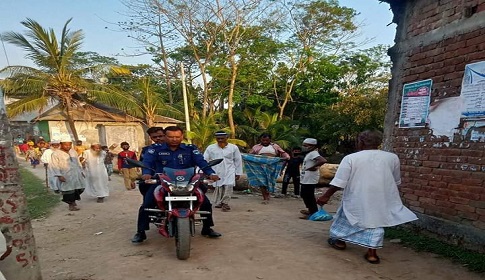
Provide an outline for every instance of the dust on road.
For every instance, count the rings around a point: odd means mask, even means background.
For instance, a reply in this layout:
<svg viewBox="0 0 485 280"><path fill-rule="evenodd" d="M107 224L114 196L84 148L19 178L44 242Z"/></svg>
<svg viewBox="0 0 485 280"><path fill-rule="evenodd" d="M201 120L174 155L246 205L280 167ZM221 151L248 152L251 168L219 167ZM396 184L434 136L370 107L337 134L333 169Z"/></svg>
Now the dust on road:
<svg viewBox="0 0 485 280"><path fill-rule="evenodd" d="M142 199L138 191L125 191L121 176L114 174L110 183L111 195L104 203L97 203L95 198L83 197L79 204L81 211L69 212L65 203L58 206L49 217L33 221L34 232L44 280L178 279L247 280L256 279L279 280L302 280L321 279L332 280L361 279L411 279L442 280L461 279L474 280L483 279L481 275L469 272L463 267L429 253L418 253L386 240L383 249L379 250L382 264L374 265L365 262L363 255L367 249L351 245L344 251L337 251L327 245L328 231L331 222L314 222L298 219L303 203L299 198L273 198L268 205L261 204L261 197L256 195L236 194L238 198L231 201L232 212L223 212L214 208L215 229L224 235L219 239L210 239L197 235L193 238L191 256L187 261L176 259L174 239L167 239L158 234L154 228L147 232L148 240L136 246L129 241L135 232L137 212ZM325 208L331 212L335 212L338 202L333 202ZM45 178L42 168L33 170L41 179ZM20 163L29 169L26 163Z"/></svg>

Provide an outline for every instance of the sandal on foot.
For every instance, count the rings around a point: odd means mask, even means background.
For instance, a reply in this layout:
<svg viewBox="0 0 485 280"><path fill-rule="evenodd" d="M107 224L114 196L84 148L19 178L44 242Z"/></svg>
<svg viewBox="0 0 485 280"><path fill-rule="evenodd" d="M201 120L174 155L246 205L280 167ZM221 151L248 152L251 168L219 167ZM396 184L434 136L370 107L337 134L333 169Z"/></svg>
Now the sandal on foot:
<svg viewBox="0 0 485 280"><path fill-rule="evenodd" d="M334 248L334 249L338 250L342 250L346 249L346 243L344 241L336 240L338 239L329 238L328 240L328 244Z"/></svg>
<svg viewBox="0 0 485 280"><path fill-rule="evenodd" d="M367 253L364 256L365 260L370 263L373 264L379 264L380 262L380 258L377 256L375 256L375 259L370 259L371 255L370 257Z"/></svg>

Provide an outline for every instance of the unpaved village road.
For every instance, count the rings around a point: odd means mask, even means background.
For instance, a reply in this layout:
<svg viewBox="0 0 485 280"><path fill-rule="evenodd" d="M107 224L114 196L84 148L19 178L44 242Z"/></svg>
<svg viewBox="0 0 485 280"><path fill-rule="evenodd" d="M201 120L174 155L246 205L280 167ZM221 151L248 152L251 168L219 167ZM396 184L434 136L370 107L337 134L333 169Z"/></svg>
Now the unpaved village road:
<svg viewBox="0 0 485 280"><path fill-rule="evenodd" d="M306 280L319 279L332 280L361 279L406 279L437 280L458 279L477 280L484 276L469 272L461 266L428 253L417 253L400 245L385 242L384 248L380 250L381 264L377 265L368 264L363 258L364 248L351 245L344 251L337 251L326 244L330 222L314 222L298 219L303 203L300 199L274 198L269 205L261 205L261 196L237 194L238 199L232 199L232 212L215 211L215 229L223 233L223 237L216 240L198 236L193 237L191 257L186 261L177 260L175 254L174 239L165 239L154 230L148 231L148 241L134 246L130 240L135 231L136 217L141 198L138 190L125 192L120 175L114 174L110 183L111 195L104 203L97 203L94 198L84 197L80 203L81 211L68 213L66 204L59 205L48 218L33 221L35 237L44 280L68 280L166 279L183 280L187 279L230 280L250 280L254 279L279 280ZM20 161L21 165L28 168L44 179L43 168L32 170L24 161ZM337 206L337 201L325 208L333 213Z"/></svg>

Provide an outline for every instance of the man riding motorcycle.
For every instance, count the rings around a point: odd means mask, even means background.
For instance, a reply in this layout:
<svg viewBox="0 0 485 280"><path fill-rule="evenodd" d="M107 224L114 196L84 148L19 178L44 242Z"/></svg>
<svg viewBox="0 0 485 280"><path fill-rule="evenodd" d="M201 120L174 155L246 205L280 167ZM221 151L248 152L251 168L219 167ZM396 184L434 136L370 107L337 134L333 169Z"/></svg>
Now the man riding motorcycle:
<svg viewBox="0 0 485 280"><path fill-rule="evenodd" d="M148 180L152 178L155 172L152 169L156 170L156 173L162 173L164 167L179 169L189 168L197 166L203 171L205 175L208 175L210 180L217 181L219 178L205 160L196 146L183 144L183 130L176 126L170 126L165 129L165 136L166 142L160 145L152 145L143 155L143 163L147 168L143 168L142 173L142 180ZM204 193L204 200L200 207L200 211L207 211L211 214L201 214L201 216L206 218L202 220L203 225L201 234L208 237L217 238L222 235L211 228L214 225L212 215L212 205ZM145 211L140 211L138 221L137 232L131 241L134 243L140 243L146 239L145 230L149 230L149 214ZM152 189L149 189L144 198L142 208L153 208L156 204L154 195Z"/></svg>

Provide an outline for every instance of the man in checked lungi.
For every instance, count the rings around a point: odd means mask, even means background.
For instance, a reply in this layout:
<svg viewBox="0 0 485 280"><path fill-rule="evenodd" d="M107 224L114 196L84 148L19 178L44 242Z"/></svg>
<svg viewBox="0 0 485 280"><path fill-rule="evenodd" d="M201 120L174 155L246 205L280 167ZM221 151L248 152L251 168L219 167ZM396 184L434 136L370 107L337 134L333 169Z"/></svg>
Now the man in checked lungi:
<svg viewBox="0 0 485 280"><path fill-rule="evenodd" d="M348 242L368 248L367 252L364 256L365 260L373 264L380 264L380 259L375 250L383 246L384 227L390 227L409 222L417 219L416 215L402 204L397 186L401 183L400 172L400 162L398 156L392 153L384 151L378 149L382 141L382 132L368 130L360 133L357 139L357 149L361 151L345 156L341 162L334 178L330 183L331 186L325 194L318 198L317 203L321 205L328 203L330 197L338 190L343 189L342 201L330 229L329 245L338 250L344 250Z"/></svg>

